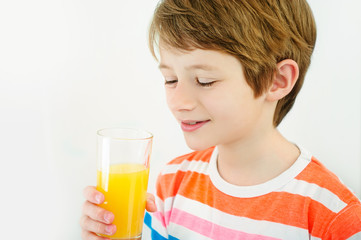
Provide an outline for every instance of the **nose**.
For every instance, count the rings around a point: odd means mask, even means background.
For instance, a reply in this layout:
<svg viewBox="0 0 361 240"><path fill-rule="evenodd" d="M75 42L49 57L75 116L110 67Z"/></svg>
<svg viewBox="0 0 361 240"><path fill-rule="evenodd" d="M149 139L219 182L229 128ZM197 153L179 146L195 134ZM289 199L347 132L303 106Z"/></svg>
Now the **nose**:
<svg viewBox="0 0 361 240"><path fill-rule="evenodd" d="M170 88L166 90L167 103L169 108L173 112L178 111L176 112L183 111L191 111L196 108L197 99L195 91L192 88L191 84L181 80L178 80L177 84L174 88Z"/></svg>

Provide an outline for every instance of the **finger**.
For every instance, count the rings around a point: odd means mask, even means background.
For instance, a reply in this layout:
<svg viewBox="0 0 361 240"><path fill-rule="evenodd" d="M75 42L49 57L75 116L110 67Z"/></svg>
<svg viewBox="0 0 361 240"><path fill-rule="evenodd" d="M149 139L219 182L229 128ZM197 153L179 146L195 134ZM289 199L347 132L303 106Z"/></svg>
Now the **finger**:
<svg viewBox="0 0 361 240"><path fill-rule="evenodd" d="M96 204L100 204L103 203L104 200L104 196L101 192L97 191L95 187L93 186L88 186L84 189L83 193L84 197L89 201Z"/></svg>
<svg viewBox="0 0 361 240"><path fill-rule="evenodd" d="M116 226L113 224L105 224L94 220L86 216L82 216L81 221L80 219L80 224L83 230L95 233L103 234L108 235L113 235L116 231Z"/></svg>
<svg viewBox="0 0 361 240"><path fill-rule="evenodd" d="M84 230L82 230L82 235L81 233L82 240L111 240L108 238L102 237L88 231Z"/></svg>
<svg viewBox="0 0 361 240"><path fill-rule="evenodd" d="M147 193L146 202L146 210L149 212L153 212L157 211L157 208L155 202L155 198L153 194Z"/></svg>
<svg viewBox="0 0 361 240"><path fill-rule="evenodd" d="M82 211L83 215L87 216L96 221L102 222L106 224L108 224L112 223L114 219L114 215L113 213L102 208L94 204L89 202L90 201L85 201L83 205L83 209Z"/></svg>

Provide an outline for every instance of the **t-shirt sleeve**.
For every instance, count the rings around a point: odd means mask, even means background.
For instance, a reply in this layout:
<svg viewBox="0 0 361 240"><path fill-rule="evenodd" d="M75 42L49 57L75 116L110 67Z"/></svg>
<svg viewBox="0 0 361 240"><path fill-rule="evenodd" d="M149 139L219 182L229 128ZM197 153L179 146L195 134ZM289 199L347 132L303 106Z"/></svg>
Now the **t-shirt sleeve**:
<svg viewBox="0 0 361 240"><path fill-rule="evenodd" d="M168 235L166 224L164 204L164 202L161 197L164 194L162 193L163 189L160 180L161 177L159 176L157 181L157 185L156 190L157 188L156 198L155 196L156 201L157 211L152 213L146 211L142 236L142 239L163 240L170 239Z"/></svg>
<svg viewBox="0 0 361 240"><path fill-rule="evenodd" d="M332 240L336 239L341 240L345 239L352 240L361 240L361 206L360 201L349 205L339 212L331 223L326 233L322 239L328 240Z"/></svg>

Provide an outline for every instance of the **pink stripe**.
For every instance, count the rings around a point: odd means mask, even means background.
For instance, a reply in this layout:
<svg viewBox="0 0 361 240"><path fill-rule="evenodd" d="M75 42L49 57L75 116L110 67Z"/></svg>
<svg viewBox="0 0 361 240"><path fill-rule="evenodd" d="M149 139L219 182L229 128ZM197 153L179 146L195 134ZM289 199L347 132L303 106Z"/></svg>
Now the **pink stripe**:
<svg viewBox="0 0 361 240"><path fill-rule="evenodd" d="M223 227L188 213L175 208L172 211L172 222L185 227L193 231L213 239L227 239L258 240L276 240L276 238L269 237L261 235L255 234L251 234Z"/></svg>
<svg viewBox="0 0 361 240"><path fill-rule="evenodd" d="M154 216L160 223L161 221L162 226L165 227L166 227L166 225L164 219L164 215L160 212L159 211L151 214Z"/></svg>
<svg viewBox="0 0 361 240"><path fill-rule="evenodd" d="M156 212L151 214L157 219L158 219L158 221L164 226L162 227L167 227L165 226L169 225L169 220L171 212L172 211L167 211L163 216L163 213L159 211Z"/></svg>

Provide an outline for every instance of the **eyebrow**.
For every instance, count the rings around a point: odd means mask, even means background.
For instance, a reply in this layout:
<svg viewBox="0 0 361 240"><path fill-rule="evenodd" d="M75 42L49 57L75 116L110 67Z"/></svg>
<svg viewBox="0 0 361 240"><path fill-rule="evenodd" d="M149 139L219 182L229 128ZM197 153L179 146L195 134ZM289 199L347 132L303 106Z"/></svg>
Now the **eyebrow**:
<svg viewBox="0 0 361 240"><path fill-rule="evenodd" d="M213 66L204 64L196 64L188 66L187 65L186 70L188 70L199 69L207 71L216 70L217 68ZM160 69L172 69L171 67L165 64L162 64L162 63L157 67Z"/></svg>

